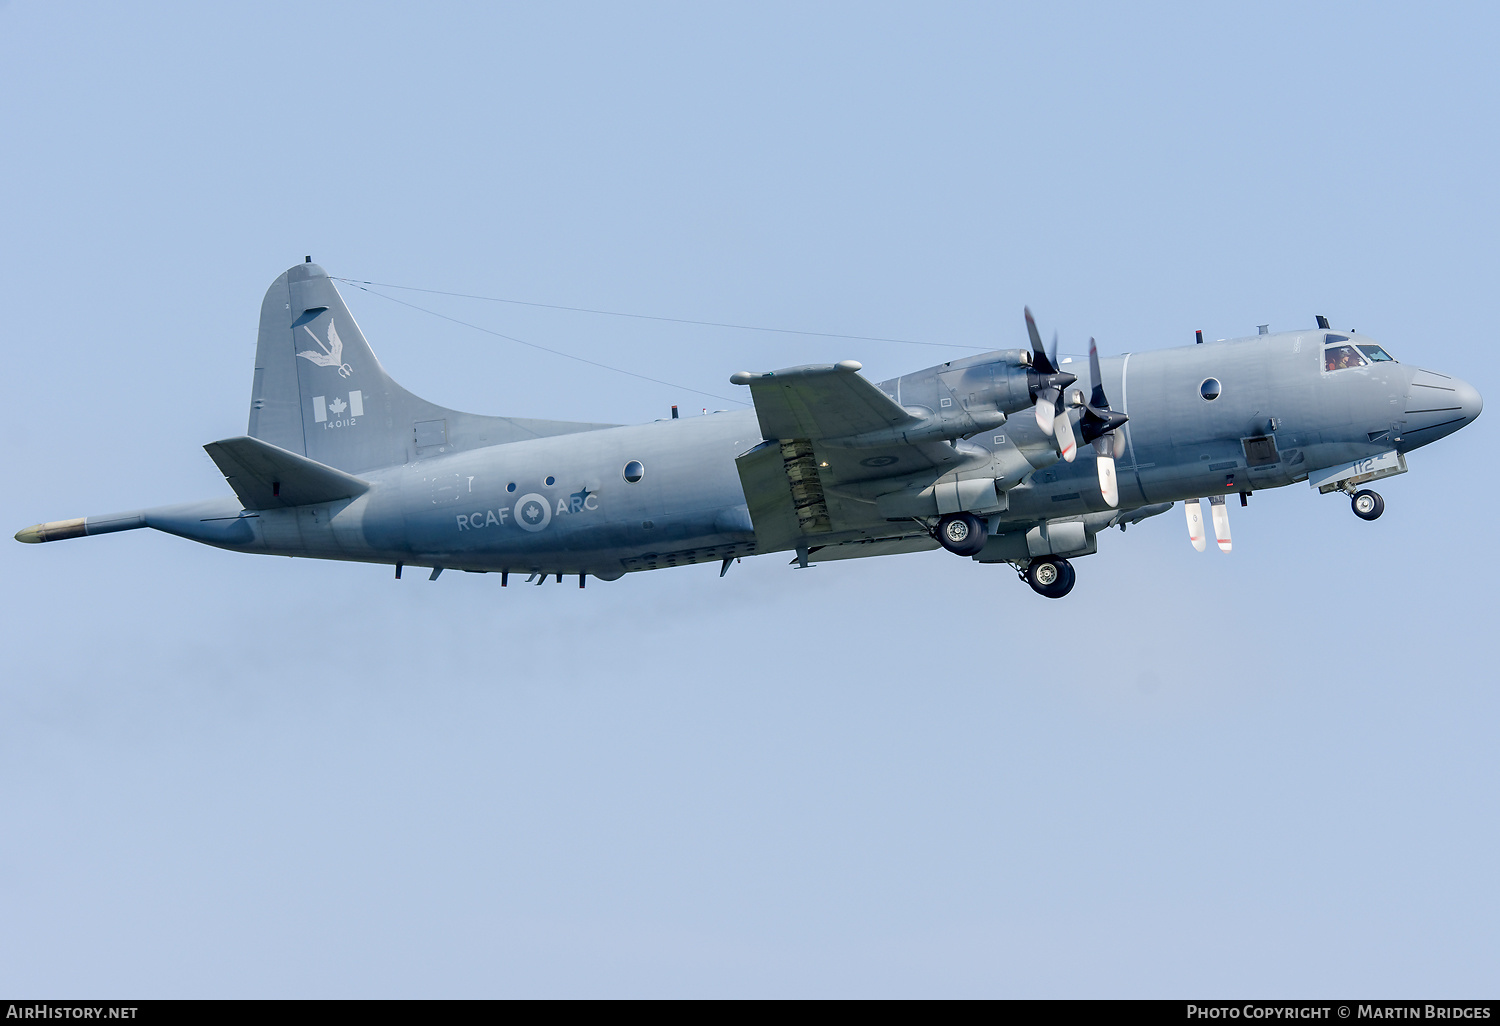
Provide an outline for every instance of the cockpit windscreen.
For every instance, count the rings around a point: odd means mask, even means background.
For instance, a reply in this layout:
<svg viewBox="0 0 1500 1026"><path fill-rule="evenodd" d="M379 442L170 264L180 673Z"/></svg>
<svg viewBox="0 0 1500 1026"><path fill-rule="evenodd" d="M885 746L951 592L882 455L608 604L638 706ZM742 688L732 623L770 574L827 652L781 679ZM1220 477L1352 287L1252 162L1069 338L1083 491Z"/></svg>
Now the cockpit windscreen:
<svg viewBox="0 0 1500 1026"><path fill-rule="evenodd" d="M1366 362L1354 345L1343 344L1328 347L1324 351L1325 371L1333 371L1366 366Z"/></svg>
<svg viewBox="0 0 1500 1026"><path fill-rule="evenodd" d="M1348 335L1329 333L1324 336L1324 343L1329 347L1324 350L1325 370L1330 371L1364 366L1368 363L1389 362L1396 362L1380 345L1357 343L1350 345L1341 344L1352 342Z"/></svg>

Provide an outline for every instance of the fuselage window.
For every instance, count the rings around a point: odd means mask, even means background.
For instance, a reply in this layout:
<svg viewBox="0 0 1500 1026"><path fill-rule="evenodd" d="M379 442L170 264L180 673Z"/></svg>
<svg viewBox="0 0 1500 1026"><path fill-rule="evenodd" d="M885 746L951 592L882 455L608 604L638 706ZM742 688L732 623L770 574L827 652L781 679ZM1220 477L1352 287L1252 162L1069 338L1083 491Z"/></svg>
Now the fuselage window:
<svg viewBox="0 0 1500 1026"><path fill-rule="evenodd" d="M1337 334L1327 334L1325 337L1325 344L1330 344L1349 341L1349 337Z"/></svg>
<svg viewBox="0 0 1500 1026"><path fill-rule="evenodd" d="M1200 394L1205 401L1212 401L1218 398L1222 391L1221 383L1215 378L1207 378L1202 383L1200 387Z"/></svg>
<svg viewBox="0 0 1500 1026"><path fill-rule="evenodd" d="M1353 345L1338 345L1327 348L1324 353L1325 361L1325 371L1333 371L1365 366L1365 361Z"/></svg>
<svg viewBox="0 0 1500 1026"><path fill-rule="evenodd" d="M629 483L637 483L643 479L644 473L643 463L633 460L626 464L623 470L622 475L625 481Z"/></svg>
<svg viewBox="0 0 1500 1026"><path fill-rule="evenodd" d="M1383 348L1378 345L1364 345L1362 344L1357 347L1371 362L1396 362Z"/></svg>

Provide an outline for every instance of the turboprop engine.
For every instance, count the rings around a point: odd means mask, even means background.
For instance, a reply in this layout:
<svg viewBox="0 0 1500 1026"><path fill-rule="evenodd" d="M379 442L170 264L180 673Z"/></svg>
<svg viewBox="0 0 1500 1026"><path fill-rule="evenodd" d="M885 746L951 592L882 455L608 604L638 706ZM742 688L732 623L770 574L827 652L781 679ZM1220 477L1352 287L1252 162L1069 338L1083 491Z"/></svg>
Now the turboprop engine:
<svg viewBox="0 0 1500 1026"><path fill-rule="evenodd" d="M825 444L848 448L873 448L894 444L918 444L931 441L950 442L1001 426L1013 414L1033 405L1034 377L1031 352L1013 348L953 361L880 383L879 389L901 406L907 417L884 427L822 439ZM748 384L757 377L745 373L731 378L733 383ZM1061 375L1071 382L1073 375ZM857 369L858 363L845 361Z"/></svg>

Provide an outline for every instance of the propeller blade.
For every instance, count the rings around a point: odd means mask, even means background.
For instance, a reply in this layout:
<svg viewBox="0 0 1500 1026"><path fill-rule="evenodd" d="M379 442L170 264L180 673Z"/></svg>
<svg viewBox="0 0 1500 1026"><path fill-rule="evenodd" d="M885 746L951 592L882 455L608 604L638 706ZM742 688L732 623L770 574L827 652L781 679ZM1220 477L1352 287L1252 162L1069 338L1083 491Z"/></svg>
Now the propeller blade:
<svg viewBox="0 0 1500 1026"><path fill-rule="evenodd" d="M1200 553L1206 550L1206 539L1200 499L1191 499L1184 502L1190 540L1194 548Z"/></svg>
<svg viewBox="0 0 1500 1026"><path fill-rule="evenodd" d="M1210 503L1217 544L1221 551L1228 553L1232 548L1228 514L1224 496L1220 495L1210 496Z"/></svg>
<svg viewBox="0 0 1500 1026"><path fill-rule="evenodd" d="M1055 330L1048 355L1049 361L1054 369L1060 367L1058 360L1058 334Z"/></svg>
<svg viewBox="0 0 1500 1026"><path fill-rule="evenodd" d="M1071 463L1076 459L1077 444L1070 418L1064 410L1053 418L1053 433L1058 445L1062 457L1065 461Z"/></svg>
<svg viewBox="0 0 1500 1026"><path fill-rule="evenodd" d="M1055 368L1047 358L1035 321L1028 307L1024 309L1028 333L1033 353L1032 368L1043 375L1053 373Z"/></svg>
<svg viewBox="0 0 1500 1026"><path fill-rule="evenodd" d="M1117 430L1111 433L1113 440L1113 456L1117 459L1123 458L1126 450L1126 439L1121 431Z"/></svg>
<svg viewBox="0 0 1500 1026"><path fill-rule="evenodd" d="M1119 500L1115 464L1113 458L1107 455L1101 455L1096 458L1096 464L1101 493L1108 506L1114 508L1118 506Z"/></svg>
<svg viewBox="0 0 1500 1026"><path fill-rule="evenodd" d="M1052 435L1054 430L1055 410L1056 399L1059 394L1057 389L1048 388L1038 392L1036 403L1034 408L1036 420L1039 427L1045 434Z"/></svg>
<svg viewBox="0 0 1500 1026"><path fill-rule="evenodd" d="M1090 405L1098 411L1109 409L1104 393L1096 341L1091 336L1089 346L1090 371L1091 379L1091 392Z"/></svg>

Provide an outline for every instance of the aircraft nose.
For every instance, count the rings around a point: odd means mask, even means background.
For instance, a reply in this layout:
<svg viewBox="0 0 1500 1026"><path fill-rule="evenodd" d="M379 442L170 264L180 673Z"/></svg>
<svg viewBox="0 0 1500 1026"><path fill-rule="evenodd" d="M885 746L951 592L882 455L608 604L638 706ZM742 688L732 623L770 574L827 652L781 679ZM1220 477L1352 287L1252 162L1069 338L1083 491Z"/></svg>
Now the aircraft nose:
<svg viewBox="0 0 1500 1026"><path fill-rule="evenodd" d="M1455 399L1458 403L1465 423L1471 422L1478 417L1483 408L1483 399L1475 387L1464 381L1455 379Z"/></svg>
<svg viewBox="0 0 1500 1026"><path fill-rule="evenodd" d="M1471 384L1452 376L1419 368L1413 370L1408 391L1405 415L1400 425L1402 437L1397 438L1406 451L1428 444L1461 429L1478 417L1483 407L1482 397Z"/></svg>

